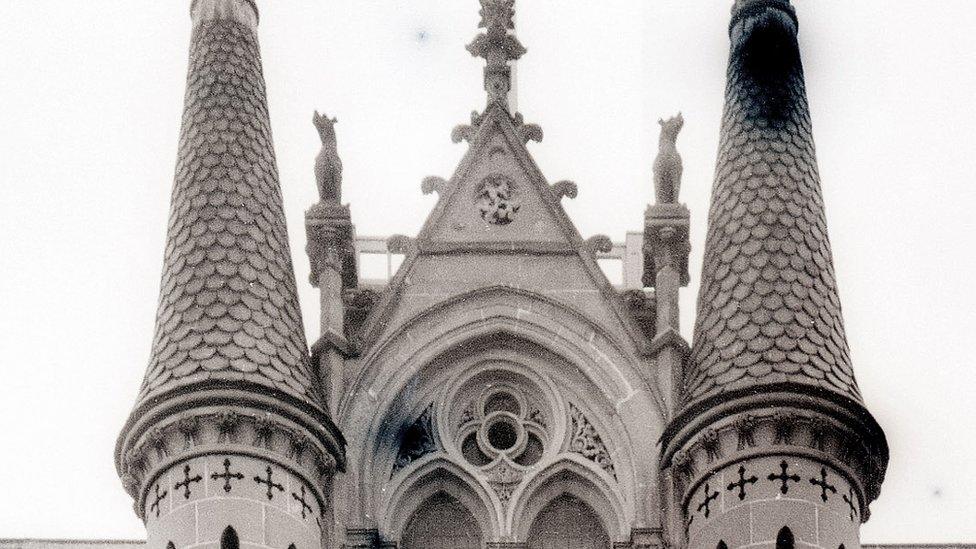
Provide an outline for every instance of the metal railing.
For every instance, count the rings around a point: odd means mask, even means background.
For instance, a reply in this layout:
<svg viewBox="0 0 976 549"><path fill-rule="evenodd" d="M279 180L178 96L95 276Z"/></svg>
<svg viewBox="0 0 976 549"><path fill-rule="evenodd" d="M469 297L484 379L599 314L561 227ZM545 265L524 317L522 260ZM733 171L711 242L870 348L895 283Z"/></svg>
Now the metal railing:
<svg viewBox="0 0 976 549"><path fill-rule="evenodd" d="M615 242L610 252L597 254L597 261L614 286L623 289L642 288L643 257L642 253L643 235L639 232L627 232L624 242ZM357 236L355 245L360 273L360 283L366 286L383 286L393 277L404 258L403 254L391 253L387 247L387 237L365 236Z"/></svg>

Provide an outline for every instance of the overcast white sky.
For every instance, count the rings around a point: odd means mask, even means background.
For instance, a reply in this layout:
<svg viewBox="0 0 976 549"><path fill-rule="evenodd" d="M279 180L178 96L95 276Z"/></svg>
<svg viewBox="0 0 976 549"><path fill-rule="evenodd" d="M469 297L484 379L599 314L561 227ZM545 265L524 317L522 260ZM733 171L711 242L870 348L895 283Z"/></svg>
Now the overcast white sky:
<svg viewBox="0 0 976 549"><path fill-rule="evenodd" d="M181 113L190 26L187 0L0 0L0 474L0 536L141 538L145 535L113 470L114 439L132 405L146 365L152 335ZM797 0L805 65L834 257L855 368L866 401L887 432L892 454L887 480L862 537L867 542L976 541L976 479L971 465L976 435L976 369L972 366L976 297L972 289L976 154L976 5L970 0ZM310 121L313 108L337 117L345 187L359 235L415 234L435 200L418 189L424 175L450 176L464 149L449 142L450 129L482 105L481 64L462 48L475 34L478 0L259 0L265 71L294 259L308 333L317 331L317 297L307 280L302 211L317 198L311 167L319 142ZM518 0L518 34L530 51L519 64L519 109L545 129L545 142L529 146L549 180L572 179L580 185L580 198L564 203L584 236L605 232L616 240L641 227L644 205L652 198L650 168L657 140L657 118L683 110L687 123L678 143L686 164L682 198L693 212L691 276L698 278L724 89L729 0ZM697 284L683 291L683 329L690 337Z"/></svg>

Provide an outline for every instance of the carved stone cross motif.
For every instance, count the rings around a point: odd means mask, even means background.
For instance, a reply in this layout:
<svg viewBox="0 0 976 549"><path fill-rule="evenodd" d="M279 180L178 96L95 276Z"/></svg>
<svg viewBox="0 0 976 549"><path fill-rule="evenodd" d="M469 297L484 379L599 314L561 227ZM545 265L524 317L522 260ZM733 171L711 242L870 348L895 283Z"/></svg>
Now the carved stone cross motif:
<svg viewBox="0 0 976 549"><path fill-rule="evenodd" d="M223 463L224 469L224 473L211 473L211 479L224 479L224 484L223 488L225 492L230 492L232 488L230 480L233 479L240 480L244 478L243 474L239 472L235 473L230 473L230 466L231 464L229 458L225 458Z"/></svg>
<svg viewBox="0 0 976 549"><path fill-rule="evenodd" d="M202 482L202 478L199 474L191 478L189 475L191 468L187 463L184 468L184 473L185 479L175 484L174 488L178 490L182 487L184 490L184 498L188 500L191 494L191 489L190 487L191 483Z"/></svg>
<svg viewBox="0 0 976 549"><path fill-rule="evenodd" d="M728 485L727 490L731 491L737 488L739 492L738 497L740 500L744 500L746 493L745 488L747 484L755 484L759 479L754 475L746 479L745 474L746 470L744 466L740 466L738 471L739 475L739 480Z"/></svg>
<svg viewBox="0 0 976 549"><path fill-rule="evenodd" d="M307 513L311 514L312 509L305 499L306 495L306 490L303 484L300 491L301 493L300 497L298 493L292 493L292 497L301 504L301 514L303 519L305 519Z"/></svg>
<svg viewBox="0 0 976 549"><path fill-rule="evenodd" d="M168 496L168 490L164 490L161 494L160 489L158 482L155 486L155 499L154 503L150 506L150 510L155 512L155 516L158 518L160 515L160 502Z"/></svg>
<svg viewBox="0 0 976 549"><path fill-rule="evenodd" d="M792 481L797 483L801 480L799 476L795 474L791 475L787 474L789 464L784 460L780 463L781 472L777 474L770 473L767 478L771 481L779 481L782 483L780 489L782 494L787 494L789 489L788 482Z"/></svg>
<svg viewBox="0 0 976 549"><path fill-rule="evenodd" d="M858 512L856 507L854 503L855 497L853 492L853 488L849 488L849 495L843 495L843 499L848 506L850 511L850 520L853 522L857 516Z"/></svg>
<svg viewBox="0 0 976 549"><path fill-rule="evenodd" d="M837 492L836 488L827 482L827 474L826 469L822 467L821 470L819 479L815 478L810 478L810 483L816 486L819 486L822 492L821 497L824 502L828 502L828 497L827 492L829 491L833 493Z"/></svg>
<svg viewBox="0 0 976 549"><path fill-rule="evenodd" d="M710 514L710 502L718 498L719 492L716 490L709 494L710 489L710 485L706 483L704 490L706 496L704 500L698 506L696 510L700 512L704 509L704 515L707 519Z"/></svg>
<svg viewBox="0 0 976 549"><path fill-rule="evenodd" d="M273 482L272 477L273 473L272 469L269 465L266 469L266 479L259 476L254 476L254 481L259 484L267 484L267 491L266 495L269 500L273 500L273 488L283 492L284 488L281 484Z"/></svg>

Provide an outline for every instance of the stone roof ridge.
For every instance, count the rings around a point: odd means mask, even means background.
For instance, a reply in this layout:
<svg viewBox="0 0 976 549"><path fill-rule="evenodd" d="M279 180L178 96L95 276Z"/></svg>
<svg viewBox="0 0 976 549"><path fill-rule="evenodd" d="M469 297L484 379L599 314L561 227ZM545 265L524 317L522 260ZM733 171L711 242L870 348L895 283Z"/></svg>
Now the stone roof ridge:
<svg viewBox="0 0 976 549"><path fill-rule="evenodd" d="M734 5L727 90L715 180L713 187L692 352L683 385L683 408L721 394L765 385L793 383L817 387L861 404L843 325L827 231L802 67L797 42L796 15L788 0L738 0Z"/></svg>
<svg viewBox="0 0 976 549"><path fill-rule="evenodd" d="M191 53L155 333L150 360L139 395L136 411L173 391L185 392L201 384L245 385L260 392L286 395L315 409L321 409L317 378L313 375L300 312L274 151L256 30L232 18L195 21L191 44Z"/></svg>

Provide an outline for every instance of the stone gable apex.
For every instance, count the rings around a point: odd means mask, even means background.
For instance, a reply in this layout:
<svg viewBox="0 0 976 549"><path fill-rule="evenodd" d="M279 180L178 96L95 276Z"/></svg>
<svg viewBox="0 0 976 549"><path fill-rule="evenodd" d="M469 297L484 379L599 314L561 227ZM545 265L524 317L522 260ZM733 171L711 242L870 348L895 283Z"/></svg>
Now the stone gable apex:
<svg viewBox="0 0 976 549"><path fill-rule="evenodd" d="M548 183L526 148L527 132L519 114L514 120L499 103L492 103L482 115L473 117L476 123L467 129L472 133L470 145L449 182L430 177L426 190L436 190L441 197L417 236L417 244L422 249L446 249L452 244L469 251L477 251L482 244L486 251L497 251L501 242L512 249L539 252L556 250L571 251L579 247L584 241L559 203L559 196Z"/></svg>
<svg viewBox="0 0 976 549"><path fill-rule="evenodd" d="M473 125L462 129L470 140L470 146L451 179L429 178L424 181L424 192L438 191L439 200L415 239L395 236L390 245L405 254L405 259L391 280L363 330L362 351L366 352L382 335L395 329L409 309L430 307L440 300L489 286L508 286L551 296L571 307L584 294L590 301L587 305L599 310L596 320L616 326L630 340L638 354L646 354L649 344L619 295L596 262L595 253L599 238L584 240L560 204L562 196L576 196L575 187L567 181L549 185L527 149L526 143L535 130L523 124L518 114L513 118L500 103L491 103L483 115L472 115ZM554 279L549 286L537 280L556 269L575 272L578 276L572 285L562 286ZM406 303L421 283L428 286L421 300L414 304ZM511 263L513 268L497 267L501 262ZM426 264L435 261L439 267L433 268Z"/></svg>

